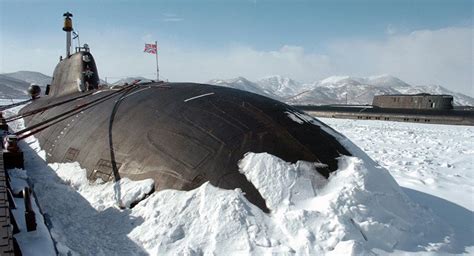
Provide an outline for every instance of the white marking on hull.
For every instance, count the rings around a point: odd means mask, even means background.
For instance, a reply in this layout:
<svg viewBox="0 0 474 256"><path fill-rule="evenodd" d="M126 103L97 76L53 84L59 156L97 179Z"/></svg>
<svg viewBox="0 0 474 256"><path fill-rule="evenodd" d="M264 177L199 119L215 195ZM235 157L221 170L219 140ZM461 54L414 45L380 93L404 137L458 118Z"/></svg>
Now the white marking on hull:
<svg viewBox="0 0 474 256"><path fill-rule="evenodd" d="M212 93L208 93L200 95L190 98L189 98L183 101L186 102L200 98L212 95L215 93L213 91Z"/></svg>

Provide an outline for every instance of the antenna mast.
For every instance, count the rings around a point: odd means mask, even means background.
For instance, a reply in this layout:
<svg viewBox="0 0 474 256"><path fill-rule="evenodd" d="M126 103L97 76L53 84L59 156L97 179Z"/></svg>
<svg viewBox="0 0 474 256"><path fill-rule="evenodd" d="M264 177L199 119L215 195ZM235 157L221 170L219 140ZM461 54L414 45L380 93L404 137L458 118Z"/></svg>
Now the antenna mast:
<svg viewBox="0 0 474 256"><path fill-rule="evenodd" d="M73 30L71 17L73 17L73 15L71 13L67 12L63 14L63 17L65 17L63 31L67 32L66 33L66 58L68 58L71 54L71 33Z"/></svg>

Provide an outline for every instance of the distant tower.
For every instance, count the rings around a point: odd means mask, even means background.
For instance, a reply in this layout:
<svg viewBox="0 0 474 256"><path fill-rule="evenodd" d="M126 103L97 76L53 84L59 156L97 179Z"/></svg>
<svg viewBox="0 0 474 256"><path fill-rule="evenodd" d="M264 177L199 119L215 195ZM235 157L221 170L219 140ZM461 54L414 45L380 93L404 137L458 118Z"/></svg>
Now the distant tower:
<svg viewBox="0 0 474 256"><path fill-rule="evenodd" d="M71 33L73 30L72 21L71 17L73 17L73 15L71 13L67 12L62 15L65 17L63 31L67 32L66 33L66 58L68 58L71 54Z"/></svg>

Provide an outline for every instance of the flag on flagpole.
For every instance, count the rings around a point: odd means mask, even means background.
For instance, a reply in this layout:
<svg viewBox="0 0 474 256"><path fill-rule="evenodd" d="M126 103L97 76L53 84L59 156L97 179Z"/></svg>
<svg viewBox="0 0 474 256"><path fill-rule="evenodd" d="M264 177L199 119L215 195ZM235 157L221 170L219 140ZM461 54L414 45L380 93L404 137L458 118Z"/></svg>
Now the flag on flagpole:
<svg viewBox="0 0 474 256"><path fill-rule="evenodd" d="M150 53L153 54L157 54L157 48L158 50L157 44L145 44L145 47L144 52Z"/></svg>

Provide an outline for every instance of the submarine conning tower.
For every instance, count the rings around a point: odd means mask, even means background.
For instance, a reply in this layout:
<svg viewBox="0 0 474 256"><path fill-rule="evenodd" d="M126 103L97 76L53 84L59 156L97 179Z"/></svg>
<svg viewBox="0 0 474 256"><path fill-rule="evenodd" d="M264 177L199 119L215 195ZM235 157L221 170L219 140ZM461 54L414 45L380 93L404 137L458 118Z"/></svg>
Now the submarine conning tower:
<svg viewBox="0 0 474 256"><path fill-rule="evenodd" d="M61 96L73 93L78 91L83 92L94 89L97 89L99 84L99 77L96 64L90 50L89 46L85 43L83 47L75 47L75 53L71 54L71 33L73 30L72 21L71 17L73 16L71 13L67 12L62 15L65 17L63 30L66 32L66 54L65 58L60 57L60 61L54 70L52 82L49 91L49 95L54 96Z"/></svg>

